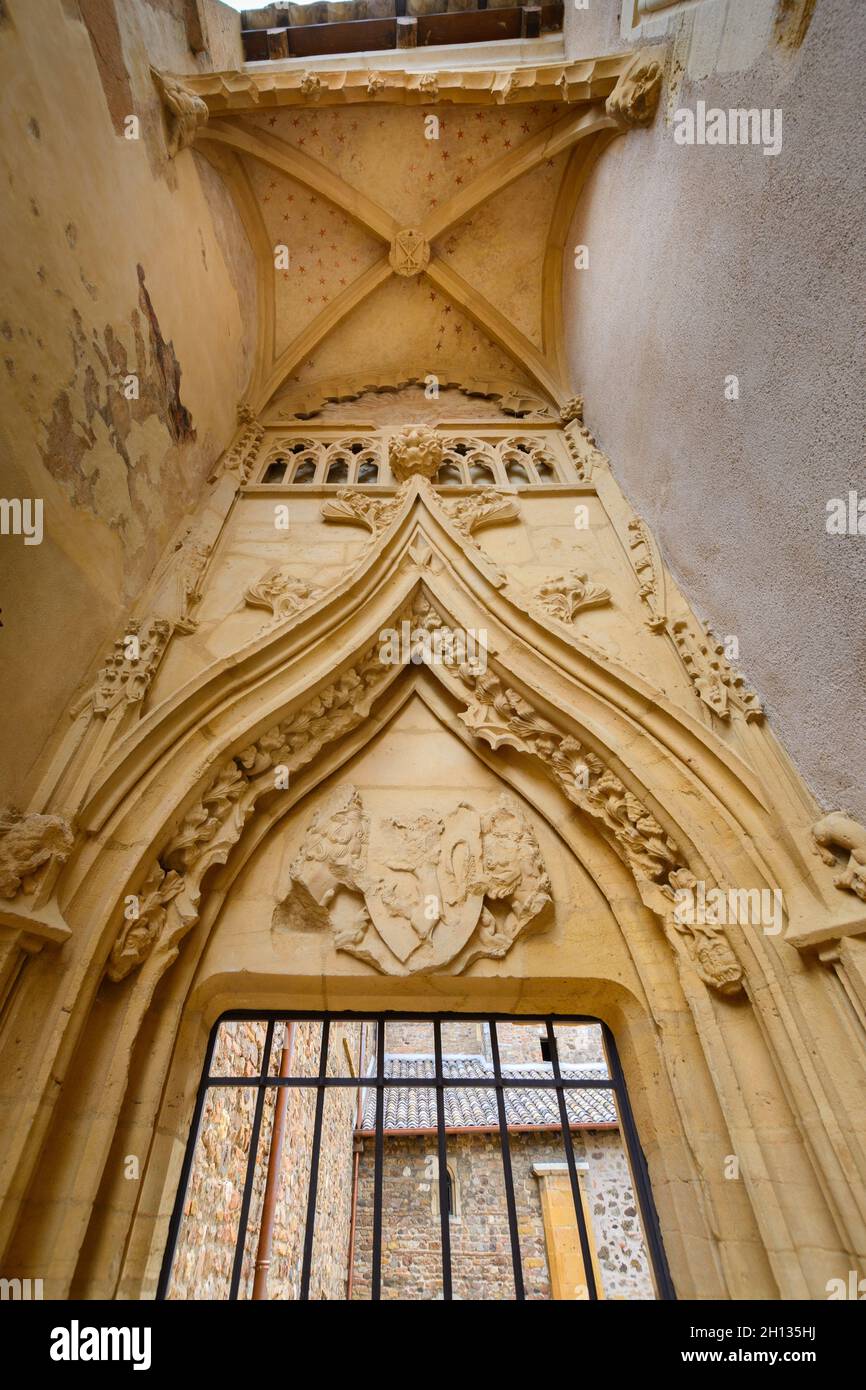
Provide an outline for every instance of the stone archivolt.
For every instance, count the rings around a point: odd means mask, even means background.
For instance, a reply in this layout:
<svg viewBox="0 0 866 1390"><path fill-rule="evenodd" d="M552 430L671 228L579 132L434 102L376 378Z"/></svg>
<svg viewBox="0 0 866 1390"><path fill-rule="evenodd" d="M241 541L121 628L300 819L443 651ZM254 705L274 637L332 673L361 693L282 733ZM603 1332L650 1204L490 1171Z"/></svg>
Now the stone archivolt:
<svg viewBox="0 0 866 1390"><path fill-rule="evenodd" d="M503 957L523 931L538 924L552 900L550 883L535 836L514 798L502 794L492 810L480 811L463 801L445 815L429 809L371 822L356 787L344 787L332 812L315 814L291 868L289 890L274 912L274 930L331 926L336 946L389 975L433 971L449 964L457 974L479 957ZM351 902L334 902L340 889Z"/></svg>
<svg viewBox="0 0 866 1390"><path fill-rule="evenodd" d="M354 666L297 711L225 762L146 873L136 919L121 926L111 951L107 974L116 981L124 979L159 947L161 973L177 953L180 941L198 920L202 877L213 864L225 862L261 796L275 787L273 768L283 768L286 778L313 759L323 748L363 721L377 693L394 673L381 665L377 642Z"/></svg>

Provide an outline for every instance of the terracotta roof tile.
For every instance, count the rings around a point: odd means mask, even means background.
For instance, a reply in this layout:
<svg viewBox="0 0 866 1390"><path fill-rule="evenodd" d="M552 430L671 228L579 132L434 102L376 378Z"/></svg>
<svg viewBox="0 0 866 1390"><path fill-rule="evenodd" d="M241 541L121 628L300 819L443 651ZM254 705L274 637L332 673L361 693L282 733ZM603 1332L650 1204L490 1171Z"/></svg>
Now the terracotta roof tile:
<svg viewBox="0 0 866 1390"><path fill-rule="evenodd" d="M498 1113L495 1090L489 1087L473 1087L470 1082L481 1077L493 1079L492 1063L480 1056L452 1056L443 1059L444 1076L467 1081L466 1087L445 1090L445 1128L498 1127ZM435 1089L431 1088L387 1088L385 1092L384 1129L435 1129L437 1124ZM558 1126L560 1119L558 1100L552 1089L511 1087L505 1090L506 1115L509 1126ZM566 1109L572 1124L586 1126L616 1124L617 1116L612 1090L566 1090ZM432 1055L395 1055L386 1057L385 1077L417 1080L435 1076L435 1063ZM552 1079L550 1068L546 1064L502 1066L504 1079ZM564 1078L595 1080L605 1078L605 1070L597 1064L562 1064L561 1071ZM361 1129L371 1132L375 1126L375 1090L369 1087L365 1095Z"/></svg>

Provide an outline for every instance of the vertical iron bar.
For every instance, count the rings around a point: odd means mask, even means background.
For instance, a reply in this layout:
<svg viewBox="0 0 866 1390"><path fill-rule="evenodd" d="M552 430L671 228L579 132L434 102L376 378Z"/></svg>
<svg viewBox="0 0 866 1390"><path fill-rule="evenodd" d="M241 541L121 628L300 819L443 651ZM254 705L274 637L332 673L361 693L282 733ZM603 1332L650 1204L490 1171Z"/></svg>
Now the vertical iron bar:
<svg viewBox="0 0 866 1390"><path fill-rule="evenodd" d="M184 1204L198 1139L200 1125L208 1089L207 1085L220 1026L219 1020L213 1026L206 1051L204 1067L198 1092L178 1187L178 1192L170 1223L167 1242L162 1264L156 1298L163 1301L166 1297L181 1223Z"/></svg>
<svg viewBox="0 0 866 1390"><path fill-rule="evenodd" d="M437 1019L433 1022L434 1034L438 1155L438 1166L443 1300L452 1301L452 1281L450 1235L450 1218L448 1193L447 1147L446 1143L444 1089L441 1080L443 1073L441 1022Z"/></svg>
<svg viewBox="0 0 866 1390"><path fill-rule="evenodd" d="M592 1261L591 1245L582 1201L569 1120L565 1098L558 1055L557 1042L552 1021L548 1020L546 1024L550 1058L556 1084L556 1092L559 1108L562 1132L583 1261L589 1300L594 1302L599 1298Z"/></svg>
<svg viewBox="0 0 866 1390"><path fill-rule="evenodd" d="M299 1300L309 1300L309 1293L316 1207L323 1113L325 1097L325 1080L327 1072L330 1021L326 1018L322 1023L322 1027L315 1114L310 1167L308 1198Z"/></svg>
<svg viewBox="0 0 866 1390"><path fill-rule="evenodd" d="M637 1196L642 1228L647 1245L659 1295L663 1301L676 1301L676 1295L663 1243L645 1157L641 1146L615 1041L608 1025L602 1022L601 1029L618 1112L624 1134L629 1162Z"/></svg>
<svg viewBox="0 0 866 1390"><path fill-rule="evenodd" d="M525 1301L525 1296L513 1180L505 1101L502 1080L496 1021L490 1020L490 1040L495 1082L501 1147L502 1151L503 1167L515 1289L515 1296L518 1301Z"/></svg>
<svg viewBox="0 0 866 1390"><path fill-rule="evenodd" d="M385 1089L383 1085L385 1061L385 1022L381 1017L377 1024L377 1058L376 1081L375 1135L374 1199L373 1208L373 1239L371 1285L371 1301L381 1300L381 1251L384 1163L384 1097Z"/></svg>
<svg viewBox="0 0 866 1390"><path fill-rule="evenodd" d="M271 1019L267 1027L259 1078L257 1084L257 1093L244 1188L239 1220L229 1297L233 1301L237 1299L242 1271L244 1251L263 1111L275 1020Z"/></svg>

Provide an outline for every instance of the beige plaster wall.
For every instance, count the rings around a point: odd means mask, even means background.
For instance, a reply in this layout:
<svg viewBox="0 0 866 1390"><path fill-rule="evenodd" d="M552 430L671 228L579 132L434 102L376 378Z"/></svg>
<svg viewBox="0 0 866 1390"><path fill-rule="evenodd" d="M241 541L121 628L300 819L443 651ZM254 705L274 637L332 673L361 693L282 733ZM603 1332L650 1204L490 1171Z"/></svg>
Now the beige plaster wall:
<svg viewBox="0 0 866 1390"><path fill-rule="evenodd" d="M826 535L826 504L853 488L866 495L862 442L864 429L863 328L862 68L866 54L866 9L856 0L818 0L809 26L808 6L765 0L702 0L698 6L647 28L640 42L666 37L671 45L666 88L654 128L614 142L593 172L567 239L565 302L569 358L575 386L586 396L586 417L635 508L645 515L690 603L721 633L739 637L741 670L762 696L773 725L821 802L866 813L863 741L854 736L866 717L863 595L866 584L866 537ZM749 148L677 146L670 113L702 99L710 106L781 108L784 144L777 158ZM567 49L578 56L623 48L618 4L595 3L584 13L566 6ZM572 247L590 247L590 270L574 271ZM724 377L739 375L740 401L724 400Z"/></svg>
<svg viewBox="0 0 866 1390"><path fill-rule="evenodd" d="M6 268L0 322L0 496L44 500L43 544L25 546L21 535L0 535L2 607L0 701L16 709L0 744L0 803L25 801L33 783L34 762L81 680L98 663L176 526L197 496L207 470L233 433L235 407L250 374L255 304L251 253L233 205L219 179L200 157L185 151L172 163L166 157L161 110L148 64L179 70L202 70L212 58L189 50L180 0L146 5L10 0L0 17L0 69L4 94L2 243ZM213 58L221 65L234 60L223 6L212 4ZM121 380L128 372L139 375L139 399L126 400ZM140 139L123 138L125 116L140 117Z"/></svg>

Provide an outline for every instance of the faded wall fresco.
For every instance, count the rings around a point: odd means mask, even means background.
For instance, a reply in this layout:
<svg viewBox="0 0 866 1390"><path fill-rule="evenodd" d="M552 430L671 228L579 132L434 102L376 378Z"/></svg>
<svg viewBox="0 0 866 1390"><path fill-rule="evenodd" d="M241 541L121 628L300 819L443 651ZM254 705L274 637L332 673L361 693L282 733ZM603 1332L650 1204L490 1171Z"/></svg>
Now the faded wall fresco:
<svg viewBox="0 0 866 1390"><path fill-rule="evenodd" d="M249 379L255 335L255 286L251 252L233 204L219 177L196 153L166 156L162 112L148 63L181 71L209 67L213 54L192 52L182 4L126 5L9 0L0 57L6 115L2 159L4 191L0 228L7 272L0 302L0 496L43 500L44 539L25 548L21 535L0 535L0 701L26 688L27 701L18 700L14 733L0 750L0 802L23 803L34 784L35 762L78 686L98 661L235 427L235 406ZM202 12L215 15L213 49L224 66L231 54L217 5ZM138 139L125 139L127 117L139 121Z"/></svg>

